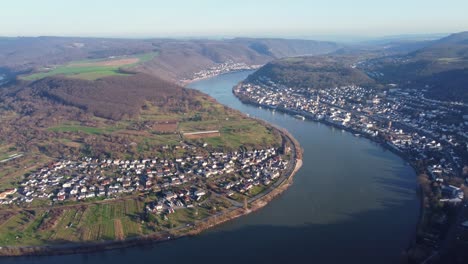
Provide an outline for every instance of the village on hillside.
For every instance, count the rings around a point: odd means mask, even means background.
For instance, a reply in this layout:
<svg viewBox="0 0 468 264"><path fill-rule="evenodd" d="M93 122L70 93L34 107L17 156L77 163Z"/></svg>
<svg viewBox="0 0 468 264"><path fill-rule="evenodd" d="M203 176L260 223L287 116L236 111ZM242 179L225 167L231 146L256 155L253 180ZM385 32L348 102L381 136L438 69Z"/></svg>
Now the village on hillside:
<svg viewBox="0 0 468 264"><path fill-rule="evenodd" d="M241 62L235 62L231 60L227 60L226 62L220 63L213 66L207 69L194 73L192 77L188 80L193 81L195 81L209 78L223 74L240 71L251 70L255 70L261 67L263 65L249 65L245 63ZM182 80L182 82L189 81L187 80Z"/></svg>
<svg viewBox="0 0 468 264"><path fill-rule="evenodd" d="M209 156L191 155L171 160L159 158L136 160L102 159L84 158L78 161L62 160L52 163L25 177L19 188L7 190L0 195L2 205L15 204L20 206L38 200L48 201L56 203L97 199L114 199L126 196L156 193L158 198L147 206L148 211L156 213L170 213L179 208L193 207L193 203L198 202L213 191L217 194L228 198L236 194L248 194L254 187L263 190L277 180L287 167L288 161L283 159L276 148L265 149L231 153L213 152Z"/></svg>

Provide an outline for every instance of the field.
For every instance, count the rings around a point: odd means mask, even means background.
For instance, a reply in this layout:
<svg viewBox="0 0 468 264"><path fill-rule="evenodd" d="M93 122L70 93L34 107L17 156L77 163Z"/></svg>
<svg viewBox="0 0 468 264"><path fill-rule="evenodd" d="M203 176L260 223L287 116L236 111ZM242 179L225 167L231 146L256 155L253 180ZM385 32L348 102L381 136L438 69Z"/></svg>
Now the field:
<svg viewBox="0 0 468 264"><path fill-rule="evenodd" d="M442 63L448 64L453 63L461 63L465 61L467 59L460 57L447 57L443 58L439 58L436 60Z"/></svg>
<svg viewBox="0 0 468 264"><path fill-rule="evenodd" d="M44 209L17 211L0 211L0 246L30 246L43 245L45 240L50 245L57 244L120 240L175 228L184 227L188 224L192 224L213 214L204 206L177 210L172 214L168 215L166 219L158 215L154 215L154 220L148 221L144 215L144 201L130 198L125 200L105 201L98 203L90 203L78 205L57 207L51 210Z"/></svg>
<svg viewBox="0 0 468 264"><path fill-rule="evenodd" d="M270 145L280 144L279 137L270 129L253 120L246 118L234 118L236 119L229 118L228 120L224 119L202 121L198 122L185 122L180 124L179 128L185 132L191 132L213 130L219 130L219 133L214 133L206 135L190 136L184 138L191 139L199 139L201 138L212 147L217 149L221 148L232 149L237 149L242 146L249 145L265 146Z"/></svg>
<svg viewBox="0 0 468 264"><path fill-rule="evenodd" d="M45 239L52 244L56 243L94 241L112 240L141 235L143 226L140 221L140 217L143 207L143 203L132 199L132 200L117 201L101 204L89 204L58 208L51 210L34 210L10 213L11 212L5 212L0 215L0 245L41 245Z"/></svg>
<svg viewBox="0 0 468 264"><path fill-rule="evenodd" d="M10 144L8 145L0 146L0 163L1 163L18 158L22 157L23 154L18 152L14 146Z"/></svg>
<svg viewBox="0 0 468 264"><path fill-rule="evenodd" d="M59 132L83 132L89 134L93 134L98 135L108 133L110 133L115 131L119 128L104 128L90 127L78 125L61 125L55 127L49 128L50 131Z"/></svg>
<svg viewBox="0 0 468 264"><path fill-rule="evenodd" d="M178 125L178 121L176 120L163 120L161 121L155 122L152 127L154 131L158 132L159 133L174 133L177 131Z"/></svg>
<svg viewBox="0 0 468 264"><path fill-rule="evenodd" d="M219 131L217 130L214 130L210 131L203 131L188 133L184 133L184 138L189 139L198 139L205 138L220 137L221 135Z"/></svg>
<svg viewBox="0 0 468 264"><path fill-rule="evenodd" d="M49 76L62 75L75 78L90 80L95 80L103 77L115 75L129 75L121 71L121 69L129 68L138 64L143 63L152 59L159 54L157 53L149 53L136 56L116 58L99 59L78 61L71 62L68 64L58 66L52 69L46 69L43 71L20 77L25 80L38 80Z"/></svg>

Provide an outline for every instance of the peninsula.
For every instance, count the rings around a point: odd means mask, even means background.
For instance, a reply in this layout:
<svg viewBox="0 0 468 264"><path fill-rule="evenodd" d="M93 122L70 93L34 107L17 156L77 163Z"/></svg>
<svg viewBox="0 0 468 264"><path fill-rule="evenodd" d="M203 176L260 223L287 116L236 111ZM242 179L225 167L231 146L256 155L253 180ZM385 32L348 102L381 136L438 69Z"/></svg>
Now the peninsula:
<svg viewBox="0 0 468 264"><path fill-rule="evenodd" d="M19 75L16 80L0 90L0 115L2 119L0 157L1 166L0 189L0 255L9 256L86 252L165 240L198 233L210 227L259 209L288 187L301 163L301 148L289 133L221 105L205 94L139 71L139 67L159 58L159 51L132 55L116 55L103 58L71 61L51 67L42 67L32 72ZM228 62L206 69L205 73L194 72L194 79L252 67L245 64Z"/></svg>

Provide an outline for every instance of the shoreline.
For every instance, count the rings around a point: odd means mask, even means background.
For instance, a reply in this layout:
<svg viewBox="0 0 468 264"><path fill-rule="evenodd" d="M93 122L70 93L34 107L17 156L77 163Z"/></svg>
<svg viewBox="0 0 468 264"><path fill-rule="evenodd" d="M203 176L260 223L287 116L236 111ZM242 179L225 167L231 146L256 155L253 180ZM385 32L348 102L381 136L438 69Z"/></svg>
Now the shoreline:
<svg viewBox="0 0 468 264"><path fill-rule="evenodd" d="M283 108L275 108L275 110L294 117L294 115L304 115L306 121L307 120L317 122L326 125L330 127L341 129L353 134L358 133L360 137L366 138L368 140L379 145L384 149L389 151L401 158L404 162L408 163L415 173L416 178L422 173L421 169L418 169L416 165L411 161L409 157L402 152L395 149L388 145L387 142L381 140L377 140L374 138L365 134L360 134L363 132L358 131L323 120L319 120L311 117L309 115L292 110ZM413 235L408 243L408 246L404 250L406 252L410 251L413 247L417 246L417 234L420 229L421 228L425 213L424 202L424 194L421 185L417 181L417 187L416 194L419 199L419 214L417 223L414 230ZM236 93L235 88L239 87L242 83L242 82L233 87L232 92L242 103L254 106L263 107L269 109L273 109L266 105L262 105Z"/></svg>
<svg viewBox="0 0 468 264"><path fill-rule="evenodd" d="M283 139L283 144L289 143L294 149L290 152L294 154L291 160L293 162L288 169L289 170L280 182L254 197L253 200L248 202L249 207L247 209L240 207L233 207L222 213L211 216L200 221L194 225L164 232L143 236L135 237L119 241L117 240L98 242L80 243L57 245L10 247L6 246L0 247L0 259L4 258L63 255L89 253L95 253L105 251L128 248L137 246L150 245L191 236L199 234L208 229L254 212L264 207L271 201L289 188L293 181L294 176L298 172L302 165L302 149L298 141L285 129L279 128L264 121L256 119L266 125L271 127L279 132Z"/></svg>
<svg viewBox="0 0 468 264"><path fill-rule="evenodd" d="M180 80L176 82L185 88L187 88L192 89L186 86L188 86L188 85L199 81L206 80L220 76L227 74L250 71L255 71L260 68L260 67L256 69L245 69L231 70L226 72L215 74L213 75L200 78L191 79L187 80Z"/></svg>

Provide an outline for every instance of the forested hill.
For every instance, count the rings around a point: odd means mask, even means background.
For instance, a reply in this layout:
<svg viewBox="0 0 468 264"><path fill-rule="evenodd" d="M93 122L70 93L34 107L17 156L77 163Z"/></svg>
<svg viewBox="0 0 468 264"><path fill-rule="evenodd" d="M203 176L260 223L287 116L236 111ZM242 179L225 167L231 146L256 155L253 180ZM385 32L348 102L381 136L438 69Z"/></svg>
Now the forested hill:
<svg viewBox="0 0 468 264"><path fill-rule="evenodd" d="M60 77L49 77L32 83L27 85L24 92L29 93L32 97L36 96L35 100L43 99L47 99L55 101L80 108L89 112L96 116L116 120L120 120L124 118L134 118L138 116L143 105L148 101L159 108L162 113L175 111L184 112L189 111L188 105L196 105L194 97L199 92L189 89L185 89L172 83L144 74L138 74L129 76L116 76L100 79L94 81L75 79Z"/></svg>
<svg viewBox="0 0 468 264"><path fill-rule="evenodd" d="M360 50L352 47L345 50L341 50L329 55L323 55L303 57L293 57L276 60L267 64L249 77L248 81L252 82L264 80L271 80L279 84L283 84L289 87L323 89L346 85L371 86L375 88L391 85L406 89L421 89L428 98L446 101L459 101L468 103L468 32L461 32L438 40L421 43L421 47L407 53L389 54L387 47L368 50ZM412 47L418 47L415 43Z"/></svg>
<svg viewBox="0 0 468 264"><path fill-rule="evenodd" d="M299 57L283 59L268 63L248 78L249 83L261 80L270 80L278 84L282 84L289 87L300 88L325 89L354 84L355 85L366 86L375 85L374 81L365 74L348 63L333 57L325 56L319 56L315 57Z"/></svg>
<svg viewBox="0 0 468 264"><path fill-rule="evenodd" d="M413 88L427 90L427 97L439 100L460 101L468 103L468 32L461 32L432 42L427 46L404 55L385 57L370 60L364 63L361 68L375 78L378 82L386 84L391 83L397 84L402 88Z"/></svg>
<svg viewBox="0 0 468 264"><path fill-rule="evenodd" d="M0 130L0 141L29 157L40 157L47 160L64 156L77 158L86 155L96 157L143 158L166 153L168 146L180 146L182 141L192 144L202 144L200 140L182 137L184 132L192 132L214 130L224 131L218 136L206 139L211 150L237 150L241 145L245 148L264 148L274 146L277 141L277 134L260 122L252 120L238 112L223 106L207 95L195 90L185 88L146 74L139 73L131 75L104 77L93 81L59 76L48 77L35 81L20 81L14 85L7 86L0 88L0 115L2 116Z"/></svg>

